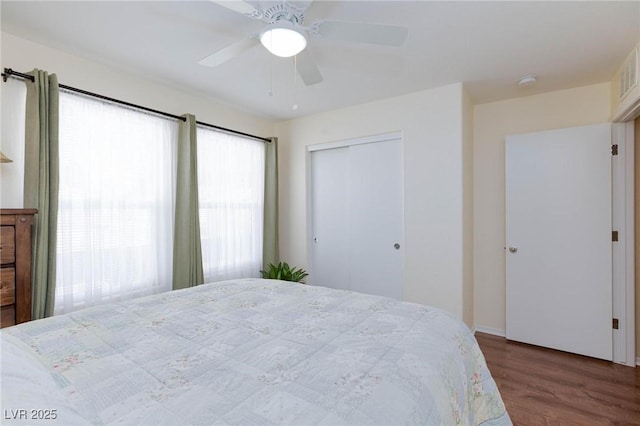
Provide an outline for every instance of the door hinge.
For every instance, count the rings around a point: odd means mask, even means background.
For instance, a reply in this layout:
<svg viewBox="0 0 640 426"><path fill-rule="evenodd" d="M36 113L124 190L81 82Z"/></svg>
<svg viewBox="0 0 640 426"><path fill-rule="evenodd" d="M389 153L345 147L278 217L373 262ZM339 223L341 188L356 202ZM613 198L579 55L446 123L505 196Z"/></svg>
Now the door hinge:
<svg viewBox="0 0 640 426"><path fill-rule="evenodd" d="M617 144L613 144L611 147L611 154L615 156L618 155L618 146Z"/></svg>
<svg viewBox="0 0 640 426"><path fill-rule="evenodd" d="M613 318L613 329L619 329L619 320L617 318Z"/></svg>
<svg viewBox="0 0 640 426"><path fill-rule="evenodd" d="M619 241L618 231L612 231L612 241L616 242Z"/></svg>

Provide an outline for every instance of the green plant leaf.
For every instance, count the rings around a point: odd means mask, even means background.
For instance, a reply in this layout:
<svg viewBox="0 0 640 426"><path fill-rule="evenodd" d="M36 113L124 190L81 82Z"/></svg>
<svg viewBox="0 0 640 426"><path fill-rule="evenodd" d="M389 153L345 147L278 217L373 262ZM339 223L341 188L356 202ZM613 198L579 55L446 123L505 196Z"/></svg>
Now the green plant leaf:
<svg viewBox="0 0 640 426"><path fill-rule="evenodd" d="M299 282L303 283L303 279L309 275L304 269L295 267L291 267L288 263L284 262L280 262L276 265L269 263L267 270L261 270L260 272L263 278L268 279L275 279L295 282Z"/></svg>

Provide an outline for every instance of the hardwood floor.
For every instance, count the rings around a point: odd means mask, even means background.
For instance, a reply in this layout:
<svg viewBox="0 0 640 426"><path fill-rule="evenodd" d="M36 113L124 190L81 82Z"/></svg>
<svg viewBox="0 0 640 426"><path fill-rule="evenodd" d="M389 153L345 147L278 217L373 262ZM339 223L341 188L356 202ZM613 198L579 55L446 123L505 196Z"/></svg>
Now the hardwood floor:
<svg viewBox="0 0 640 426"><path fill-rule="evenodd" d="M484 354L489 368L496 382L514 425L640 425L640 367L634 368L582 356L510 341L503 338L476 332L476 338Z"/></svg>

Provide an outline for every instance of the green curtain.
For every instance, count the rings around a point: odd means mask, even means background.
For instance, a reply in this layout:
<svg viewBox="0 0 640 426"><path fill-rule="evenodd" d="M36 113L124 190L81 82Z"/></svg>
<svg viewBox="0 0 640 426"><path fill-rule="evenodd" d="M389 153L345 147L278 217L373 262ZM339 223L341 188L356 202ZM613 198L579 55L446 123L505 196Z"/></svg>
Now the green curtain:
<svg viewBox="0 0 640 426"><path fill-rule="evenodd" d="M279 245L278 190L278 161L277 138L273 137L271 142L265 144L265 180L264 199L263 252L263 270L271 263L277 264L279 260Z"/></svg>
<svg viewBox="0 0 640 426"><path fill-rule="evenodd" d="M57 78L55 74L50 75L44 71L36 69L29 74L34 75L34 82L27 81L25 153L24 192L24 208L38 208L33 234L32 279L32 319L39 319L53 315L55 296L57 223L59 179L58 143L59 101L59 91Z"/></svg>
<svg viewBox="0 0 640 426"><path fill-rule="evenodd" d="M194 115L187 114L183 116L186 120L179 123L179 135L177 155L177 170L173 262L173 290L191 287L204 283L200 231L198 192L196 120Z"/></svg>

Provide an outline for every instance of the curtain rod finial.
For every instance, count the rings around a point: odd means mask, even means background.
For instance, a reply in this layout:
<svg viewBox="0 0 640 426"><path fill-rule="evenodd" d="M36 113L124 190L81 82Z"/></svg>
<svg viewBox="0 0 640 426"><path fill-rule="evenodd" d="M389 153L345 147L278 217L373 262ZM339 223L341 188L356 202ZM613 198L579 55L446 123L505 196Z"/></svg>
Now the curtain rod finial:
<svg viewBox="0 0 640 426"><path fill-rule="evenodd" d="M3 72L2 74L3 82L7 82L7 79L13 74L13 70L11 68L7 68L5 67Z"/></svg>

